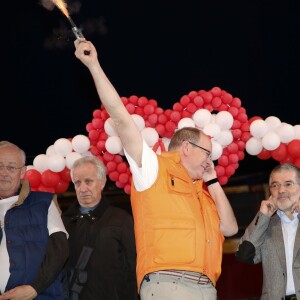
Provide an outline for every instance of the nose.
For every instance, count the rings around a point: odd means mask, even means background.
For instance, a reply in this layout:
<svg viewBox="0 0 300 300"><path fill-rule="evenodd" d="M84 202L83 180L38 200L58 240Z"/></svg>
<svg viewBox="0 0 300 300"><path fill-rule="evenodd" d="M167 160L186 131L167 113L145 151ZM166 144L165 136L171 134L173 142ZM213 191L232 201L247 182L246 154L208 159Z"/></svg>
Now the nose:
<svg viewBox="0 0 300 300"><path fill-rule="evenodd" d="M280 184L279 187L278 191L281 192L281 191L285 191L286 190L286 186L285 188L284 184Z"/></svg>

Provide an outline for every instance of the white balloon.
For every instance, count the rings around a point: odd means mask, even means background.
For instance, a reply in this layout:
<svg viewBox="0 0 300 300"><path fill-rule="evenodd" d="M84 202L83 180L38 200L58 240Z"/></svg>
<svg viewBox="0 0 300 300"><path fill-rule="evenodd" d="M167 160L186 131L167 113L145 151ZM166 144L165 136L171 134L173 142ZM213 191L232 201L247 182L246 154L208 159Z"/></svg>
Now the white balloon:
<svg viewBox="0 0 300 300"><path fill-rule="evenodd" d="M300 139L300 125L294 125L295 138L294 136L295 139Z"/></svg>
<svg viewBox="0 0 300 300"><path fill-rule="evenodd" d="M34 168L40 172L41 173L48 169L48 156L45 154L42 154L38 155L34 158L33 163Z"/></svg>
<svg viewBox="0 0 300 300"><path fill-rule="evenodd" d="M76 135L72 140L72 146L74 150L75 151L82 154L88 151L90 146L90 141L88 137L84 135Z"/></svg>
<svg viewBox="0 0 300 300"><path fill-rule="evenodd" d="M104 125L104 129L107 135L110 136L118 136L118 134L115 128L115 126L114 121L110 118L109 118L105 121Z"/></svg>
<svg viewBox="0 0 300 300"><path fill-rule="evenodd" d="M51 171L56 172L62 172L60 171L64 170L66 163L65 159L62 155L58 154L55 154L48 156L48 167Z"/></svg>
<svg viewBox="0 0 300 300"><path fill-rule="evenodd" d="M65 138L59 138L61 139L56 140L54 144L54 149L56 154L59 154L65 157L66 157L66 155L72 152L72 145L71 141Z"/></svg>
<svg viewBox="0 0 300 300"><path fill-rule="evenodd" d="M194 121L190 118L186 118L188 117L184 118L183 118L179 121L177 126L179 130L180 129L186 127L195 127L195 125Z"/></svg>
<svg viewBox="0 0 300 300"><path fill-rule="evenodd" d="M156 130L150 127L146 128L144 128L141 132L142 135L144 139L149 147L153 147L158 140L159 138L159 136Z"/></svg>
<svg viewBox="0 0 300 300"><path fill-rule="evenodd" d="M211 114L211 118L210 123L211 123L215 124L216 122L216 114Z"/></svg>
<svg viewBox="0 0 300 300"><path fill-rule="evenodd" d="M46 155L50 155L48 156L52 155L57 154L55 150L54 145L50 145L47 149L46 151Z"/></svg>
<svg viewBox="0 0 300 300"><path fill-rule="evenodd" d="M275 132L278 134L280 139L282 143L288 143L293 140L295 136L294 127L291 125L286 123L282 123L276 130Z"/></svg>
<svg viewBox="0 0 300 300"><path fill-rule="evenodd" d="M261 152L263 148L261 140L254 137L251 137L246 143L246 148L245 148L248 154L253 155L257 155Z"/></svg>
<svg viewBox="0 0 300 300"><path fill-rule="evenodd" d="M137 114L132 114L131 116L133 120L137 126L140 131L144 129L145 127L145 122L142 116L141 116Z"/></svg>
<svg viewBox="0 0 300 300"><path fill-rule="evenodd" d="M268 126L270 131L273 131L281 125L281 123L280 119L274 116L270 116L265 119L265 123L266 122Z"/></svg>
<svg viewBox="0 0 300 300"><path fill-rule="evenodd" d="M206 127L203 128L203 132L211 137L212 137L213 140L217 140L219 138L221 131L220 127L218 126L220 125L210 123L204 126Z"/></svg>
<svg viewBox="0 0 300 300"><path fill-rule="evenodd" d="M197 127L201 128L205 128L203 127L211 122L211 120L212 116L210 112L206 109L199 109L193 114L192 118L194 121Z"/></svg>
<svg viewBox="0 0 300 300"><path fill-rule="evenodd" d="M269 130L269 128L267 124L264 120L259 119L254 121L253 121L250 126L250 132L253 137L258 138L262 138Z"/></svg>
<svg viewBox="0 0 300 300"><path fill-rule="evenodd" d="M93 155L90 151L86 151L88 152L82 153L81 154L83 157L88 156L93 156Z"/></svg>
<svg viewBox="0 0 300 300"><path fill-rule="evenodd" d="M79 153L75 152L70 152L72 153L67 154L66 159L66 166L70 169L71 169L73 165L76 160L82 157L83 156Z"/></svg>
<svg viewBox="0 0 300 300"><path fill-rule="evenodd" d="M262 139L262 144L265 149L270 151L274 150L279 147L280 143L280 138L278 134L274 132L268 132Z"/></svg>
<svg viewBox="0 0 300 300"><path fill-rule="evenodd" d="M234 121L233 117L230 112L225 111L221 111L216 115L215 119L215 123L218 124L222 131L223 130L230 129L232 126Z"/></svg>
<svg viewBox="0 0 300 300"><path fill-rule="evenodd" d="M233 140L233 136L231 130L222 130L217 140L218 143L223 147L225 147L230 144Z"/></svg>
<svg viewBox="0 0 300 300"><path fill-rule="evenodd" d="M221 145L216 141L212 141L212 148L211 159L214 161L220 158L223 152L223 149Z"/></svg>
<svg viewBox="0 0 300 300"><path fill-rule="evenodd" d="M119 137L117 136L110 136L112 137L108 137L105 143L105 147L107 151L113 154L118 154L122 149L123 148L122 143Z"/></svg>

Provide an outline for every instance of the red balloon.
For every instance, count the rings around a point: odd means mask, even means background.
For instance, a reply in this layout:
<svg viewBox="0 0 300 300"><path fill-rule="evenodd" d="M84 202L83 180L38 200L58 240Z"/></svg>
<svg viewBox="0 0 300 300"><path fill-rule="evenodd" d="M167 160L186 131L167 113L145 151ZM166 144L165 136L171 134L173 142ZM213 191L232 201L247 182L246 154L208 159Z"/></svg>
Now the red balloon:
<svg viewBox="0 0 300 300"><path fill-rule="evenodd" d="M252 122L256 120L262 120L262 118L258 116L253 116L255 117L251 117L248 121L248 122L250 126Z"/></svg>
<svg viewBox="0 0 300 300"><path fill-rule="evenodd" d="M131 185L130 184L126 184L124 188L124 192L129 195L131 190Z"/></svg>
<svg viewBox="0 0 300 300"><path fill-rule="evenodd" d="M228 178L234 174L235 172L235 168L231 165L229 165L225 167L225 173Z"/></svg>
<svg viewBox="0 0 300 300"><path fill-rule="evenodd" d="M120 174L126 172L126 171L128 167L128 165L124 162L120 162L117 166L117 170Z"/></svg>
<svg viewBox="0 0 300 300"><path fill-rule="evenodd" d="M237 154L238 155L238 159L241 160L243 160L245 157L245 153L243 151L239 150Z"/></svg>
<svg viewBox="0 0 300 300"><path fill-rule="evenodd" d="M294 162L294 158L292 156L288 155L287 156L287 157L281 161L280 160L280 164L286 163L290 163L293 164Z"/></svg>
<svg viewBox="0 0 300 300"><path fill-rule="evenodd" d="M101 110L99 109L97 109L93 111L93 117L96 118L101 118Z"/></svg>
<svg viewBox="0 0 300 300"><path fill-rule="evenodd" d="M213 87L210 91L213 95L214 96L218 96L216 97L221 96L222 92L222 90L218 87Z"/></svg>
<svg viewBox="0 0 300 300"><path fill-rule="evenodd" d="M127 182L125 183L119 182L121 181L116 181L116 186L119 188L124 188Z"/></svg>
<svg viewBox="0 0 300 300"><path fill-rule="evenodd" d="M236 108L241 107L241 100L239 98L235 97L234 97L230 105L232 106L230 107L238 107Z"/></svg>
<svg viewBox="0 0 300 300"><path fill-rule="evenodd" d="M150 115L149 114L148 120L151 125L151 127L155 126L158 121L158 115L154 113Z"/></svg>
<svg viewBox="0 0 300 300"><path fill-rule="evenodd" d="M226 167L228 164L228 157L226 155L222 155L218 160L218 165Z"/></svg>
<svg viewBox="0 0 300 300"><path fill-rule="evenodd" d="M109 173L115 171L117 167L117 163L114 161L109 161L110 162L107 162L106 166L108 174Z"/></svg>
<svg viewBox="0 0 300 300"><path fill-rule="evenodd" d="M267 150L264 148L263 148L261 152L257 155L257 157L263 160L266 160L270 158L271 156L271 151Z"/></svg>
<svg viewBox="0 0 300 300"><path fill-rule="evenodd" d="M34 188L39 186L41 182L41 173L38 171L34 169L30 169L28 170L27 170L24 176L29 182L31 187Z"/></svg>
<svg viewBox="0 0 300 300"><path fill-rule="evenodd" d="M120 181L122 183L126 184L128 181L129 177L127 173L123 173L119 175L118 181Z"/></svg>
<svg viewBox="0 0 300 300"><path fill-rule="evenodd" d="M237 153L239 149L238 144L234 142L233 142L227 146L228 152L231 153Z"/></svg>
<svg viewBox="0 0 300 300"><path fill-rule="evenodd" d="M239 160L239 158L237 154L231 153L233 154L229 154L228 159L231 164L237 163Z"/></svg>
<svg viewBox="0 0 300 300"><path fill-rule="evenodd" d="M294 140L290 142L287 146L288 152L293 158L297 158L300 157L300 140L296 139L298 140Z"/></svg>
<svg viewBox="0 0 300 300"><path fill-rule="evenodd" d="M69 187L69 182L67 182L62 180L61 179L55 187L55 192L58 193L63 193L67 191Z"/></svg>
<svg viewBox="0 0 300 300"><path fill-rule="evenodd" d="M228 177L226 176L221 176L219 177L218 178L219 182L222 186L223 185L227 184L228 180Z"/></svg>
<svg viewBox="0 0 300 300"><path fill-rule="evenodd" d="M288 155L287 146L285 144L281 143L280 142L279 148L278 146L275 150L271 151L271 155L274 160L280 161L284 160L287 156Z"/></svg>
<svg viewBox="0 0 300 300"><path fill-rule="evenodd" d="M300 158L297 158L294 160L294 164L299 168L300 168Z"/></svg>
<svg viewBox="0 0 300 300"><path fill-rule="evenodd" d="M92 124L95 129L102 129L104 125L104 121L102 119L98 118L94 118L92 121Z"/></svg>
<svg viewBox="0 0 300 300"><path fill-rule="evenodd" d="M180 112L184 109L183 108L182 104L177 102L177 104L176 102L173 106L173 110L179 112Z"/></svg>
<svg viewBox="0 0 300 300"><path fill-rule="evenodd" d="M148 99L145 97L143 96L139 98L138 101L138 106L143 107L148 103Z"/></svg>
<svg viewBox="0 0 300 300"><path fill-rule="evenodd" d="M155 107L153 105L149 104L145 105L144 109L144 113L147 115L153 114L155 110Z"/></svg>
<svg viewBox="0 0 300 300"><path fill-rule="evenodd" d="M182 105L182 106L186 107L190 102L191 101L189 97L190 96L185 95L181 97L180 102Z"/></svg>
<svg viewBox="0 0 300 300"><path fill-rule="evenodd" d="M229 92L228 94L227 92L222 95L222 100L224 104L230 104L232 102L233 98L233 97Z"/></svg>
<svg viewBox="0 0 300 300"><path fill-rule="evenodd" d="M133 114L135 111L135 105L131 103L127 103L129 104L125 104L127 105L125 106L127 111L130 113L128 114Z"/></svg>
<svg viewBox="0 0 300 300"><path fill-rule="evenodd" d="M174 111L171 115L170 117L171 121L175 122L176 124L181 118L181 113L177 111Z"/></svg>
<svg viewBox="0 0 300 300"><path fill-rule="evenodd" d="M116 154L114 158L114 161L117 163L119 163L123 161L123 157L122 159L121 155Z"/></svg>
<svg viewBox="0 0 300 300"><path fill-rule="evenodd" d="M202 107L204 103L204 101L202 97L201 96L197 96L194 98L194 102L197 107Z"/></svg>
<svg viewBox="0 0 300 300"><path fill-rule="evenodd" d="M212 100L212 106L215 108L219 107L222 103L222 101L220 97L214 97Z"/></svg>
<svg viewBox="0 0 300 300"><path fill-rule="evenodd" d="M41 180L42 184L46 187L53 187L53 188L57 185L61 178L60 178L59 174L50 170L45 170L41 175Z"/></svg>
<svg viewBox="0 0 300 300"><path fill-rule="evenodd" d="M55 188L53 187L47 187L43 185L40 185L37 190L43 192L55 193Z"/></svg>
<svg viewBox="0 0 300 300"><path fill-rule="evenodd" d="M64 170L63 170L60 172L59 173L61 179L67 182L70 182L71 181L70 170L69 168L65 167Z"/></svg>
<svg viewBox="0 0 300 300"><path fill-rule="evenodd" d="M135 95L133 95L129 97L129 102L135 105L137 105L138 101L138 97Z"/></svg>
<svg viewBox="0 0 300 300"><path fill-rule="evenodd" d="M116 171L112 171L114 172L109 173L109 176L110 180L115 181L117 181L119 177L119 173Z"/></svg>
<svg viewBox="0 0 300 300"><path fill-rule="evenodd" d="M105 152L103 155L103 159L106 161L110 161L114 160L114 154L108 153L110 152Z"/></svg>
<svg viewBox="0 0 300 300"><path fill-rule="evenodd" d="M219 177L220 177L224 175L225 173L225 168L223 166L217 165L215 168L215 170L218 178Z"/></svg>

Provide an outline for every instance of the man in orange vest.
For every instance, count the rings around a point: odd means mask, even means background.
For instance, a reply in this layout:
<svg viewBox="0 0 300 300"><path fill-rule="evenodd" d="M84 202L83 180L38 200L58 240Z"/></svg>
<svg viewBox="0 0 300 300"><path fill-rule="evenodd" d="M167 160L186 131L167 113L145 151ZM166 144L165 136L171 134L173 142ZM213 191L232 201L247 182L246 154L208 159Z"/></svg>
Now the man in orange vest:
<svg viewBox="0 0 300 300"><path fill-rule="evenodd" d="M115 128L123 144L124 152L129 163L133 178L133 183L131 193L131 203L133 211L137 253L137 281L141 298L143 300L157 299L162 300L180 300L184 299L195 300L217 300L216 282L221 272L222 246L225 236L230 236L237 233L238 227L232 208L222 188L217 179L211 158L212 145L211 138L196 128L187 127L176 131L169 145L169 151L158 155L147 145L135 123L123 104L117 92L105 74L100 65L97 56L97 51L90 41L75 41L76 50L75 54L88 68L94 80L99 97L106 110L114 122Z"/></svg>

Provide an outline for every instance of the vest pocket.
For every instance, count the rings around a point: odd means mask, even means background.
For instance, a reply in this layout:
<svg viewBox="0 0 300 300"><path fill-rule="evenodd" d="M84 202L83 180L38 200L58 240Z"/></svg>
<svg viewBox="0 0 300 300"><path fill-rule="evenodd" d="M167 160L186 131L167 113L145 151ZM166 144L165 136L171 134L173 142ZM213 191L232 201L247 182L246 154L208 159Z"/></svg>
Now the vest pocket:
<svg viewBox="0 0 300 300"><path fill-rule="evenodd" d="M160 219L154 221L154 239L153 243L154 247L154 262L161 265L166 264L184 264L193 262L195 258L196 238L196 232L195 223L193 219Z"/></svg>

